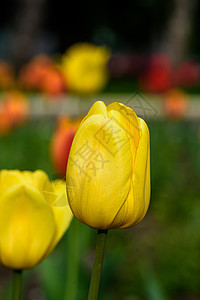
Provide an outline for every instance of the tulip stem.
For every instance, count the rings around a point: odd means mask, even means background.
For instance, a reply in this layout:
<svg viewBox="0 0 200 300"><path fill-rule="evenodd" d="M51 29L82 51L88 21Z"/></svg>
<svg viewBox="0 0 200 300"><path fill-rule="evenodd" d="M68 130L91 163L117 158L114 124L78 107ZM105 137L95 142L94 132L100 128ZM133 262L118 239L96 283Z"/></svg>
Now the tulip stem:
<svg viewBox="0 0 200 300"><path fill-rule="evenodd" d="M70 231L68 233L67 247L68 253L68 259L67 278L66 291L65 298L63 299L70 300L76 300L77 298L78 287L79 271L79 264L81 251L80 232L80 227L81 223L74 218L73 222L71 225Z"/></svg>
<svg viewBox="0 0 200 300"><path fill-rule="evenodd" d="M105 249L106 241L108 230L98 230L98 233L96 247L96 252L95 257L92 274L91 278L89 291L88 296L88 300L96 300L98 299L98 295L100 280L103 262L104 255Z"/></svg>
<svg viewBox="0 0 200 300"><path fill-rule="evenodd" d="M22 284L22 270L13 270L13 293L12 300L18 300L20 299Z"/></svg>

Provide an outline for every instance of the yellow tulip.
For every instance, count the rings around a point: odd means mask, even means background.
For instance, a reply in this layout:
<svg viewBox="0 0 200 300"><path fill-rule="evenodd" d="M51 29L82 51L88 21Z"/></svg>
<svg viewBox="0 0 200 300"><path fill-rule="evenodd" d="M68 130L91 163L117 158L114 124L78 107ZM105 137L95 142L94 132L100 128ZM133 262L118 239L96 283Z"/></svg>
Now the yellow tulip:
<svg viewBox="0 0 200 300"><path fill-rule="evenodd" d="M66 80L67 87L71 90L78 93L85 94L90 94L95 93L99 91L104 87L108 80L108 73L107 64L110 57L110 52L107 47L93 45L88 43L79 43L71 46L67 51L63 58L62 68L64 76Z"/></svg>
<svg viewBox="0 0 200 300"><path fill-rule="evenodd" d="M40 170L33 172L25 171L21 172L17 170L10 171L8 170L2 170L0 173L0 264L9 268L16 269L28 269L33 267L43 260L51 252L63 235L66 230L69 226L72 218L72 214L68 204L65 188L65 182L60 180L51 182L46 174Z"/></svg>
<svg viewBox="0 0 200 300"><path fill-rule="evenodd" d="M91 108L89 112L80 125L76 133L70 152L67 169L67 191L69 204L76 218L88 226L98 229L125 228L133 226L140 222L144 217L148 209L150 198L150 158L149 131L147 126L143 119L137 117L133 110L120 103L114 102L106 106L103 102L97 101Z"/></svg>

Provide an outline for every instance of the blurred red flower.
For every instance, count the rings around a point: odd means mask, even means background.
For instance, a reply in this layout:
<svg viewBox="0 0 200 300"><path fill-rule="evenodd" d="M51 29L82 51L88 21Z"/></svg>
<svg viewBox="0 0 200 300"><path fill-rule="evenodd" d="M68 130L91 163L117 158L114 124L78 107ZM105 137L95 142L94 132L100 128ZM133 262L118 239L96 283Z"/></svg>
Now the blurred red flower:
<svg viewBox="0 0 200 300"><path fill-rule="evenodd" d="M155 54L150 57L147 63L147 66L145 71L141 75L139 79L139 84L140 88L144 91L157 93L158 92L163 92L170 88L172 84L172 67L171 63L169 59L166 55L162 54Z"/></svg>
<svg viewBox="0 0 200 300"><path fill-rule="evenodd" d="M56 170L60 176L65 176L66 172L66 168L69 154L74 137L81 120L80 119L73 121L66 117L63 117L58 120L57 128L53 134L50 146L50 152L53 164Z"/></svg>
<svg viewBox="0 0 200 300"><path fill-rule="evenodd" d="M200 69L198 64L194 62L190 61L186 61L179 65L175 70L173 74L173 81L175 86L182 86L189 87L197 85L199 83L200 75Z"/></svg>
<svg viewBox="0 0 200 300"><path fill-rule="evenodd" d="M127 77L134 76L138 75L139 72L144 69L146 58L146 57L141 55L130 53L117 53L119 54L115 54L111 57L108 65L111 76L120 78L121 77Z"/></svg>

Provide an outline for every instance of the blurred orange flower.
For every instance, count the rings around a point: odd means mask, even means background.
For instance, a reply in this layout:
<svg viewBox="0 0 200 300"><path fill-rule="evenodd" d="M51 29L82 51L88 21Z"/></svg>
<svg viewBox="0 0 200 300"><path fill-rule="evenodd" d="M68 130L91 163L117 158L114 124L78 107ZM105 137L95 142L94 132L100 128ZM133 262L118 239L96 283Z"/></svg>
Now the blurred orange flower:
<svg viewBox="0 0 200 300"><path fill-rule="evenodd" d="M14 72L10 64L4 61L0 61L0 88L3 89L8 89L13 87L15 83L14 76Z"/></svg>
<svg viewBox="0 0 200 300"><path fill-rule="evenodd" d="M182 91L178 89L172 89L167 92L164 97L163 108L165 116L166 116L171 119L180 119L184 117L186 115L188 106L188 99L187 94Z"/></svg>
<svg viewBox="0 0 200 300"><path fill-rule="evenodd" d="M11 125L9 119L6 114L6 113L0 105L0 135L4 135L8 134L11 130Z"/></svg>
<svg viewBox="0 0 200 300"><path fill-rule="evenodd" d="M0 105L0 132L1 134L5 134L11 131L11 129L21 124L27 119L29 110L29 103L26 97L21 93L17 91L13 91L5 94L2 99Z"/></svg>
<svg viewBox="0 0 200 300"><path fill-rule="evenodd" d="M58 121L57 127L54 133L53 134L50 146L50 149L52 161L56 171L58 172L60 176L65 176L66 172L66 168L69 154L74 137L74 136L79 125L81 121L81 119L76 120L72 121L67 117L61 117Z"/></svg>
<svg viewBox="0 0 200 300"><path fill-rule="evenodd" d="M64 93L66 90L66 84L64 79L62 73L59 68L55 63L49 56L45 55L39 55L34 58L25 66L21 69L19 77L19 81L21 86L29 90L34 90L43 92L50 95L58 95Z"/></svg>

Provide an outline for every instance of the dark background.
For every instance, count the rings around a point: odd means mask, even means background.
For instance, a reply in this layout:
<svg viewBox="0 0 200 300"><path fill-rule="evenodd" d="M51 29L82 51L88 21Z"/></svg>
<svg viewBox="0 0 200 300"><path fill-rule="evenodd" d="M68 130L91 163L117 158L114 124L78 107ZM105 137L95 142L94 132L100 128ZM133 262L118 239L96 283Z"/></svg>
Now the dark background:
<svg viewBox="0 0 200 300"><path fill-rule="evenodd" d="M133 51L146 53L153 52L158 52L162 50L162 45L170 18L172 16L176 6L180 1L139 0L135 1L118 2L112 1L87 1L81 2L73 1L69 2L49 0L37 0L35 1L27 0L10 1L3 1L1 5L0 32L0 58L11 60L13 59L13 41L16 37L26 34L35 41L34 46L29 49L29 45L25 43L26 53L24 60L28 59L35 54L39 52L52 53L63 53L67 47L76 42L85 41L109 45L113 51ZM193 10L188 21L191 26L190 34L188 39L187 54L191 56L199 57L200 49L199 33L200 29L200 2L193 0ZM17 45L23 48L21 42Z"/></svg>

